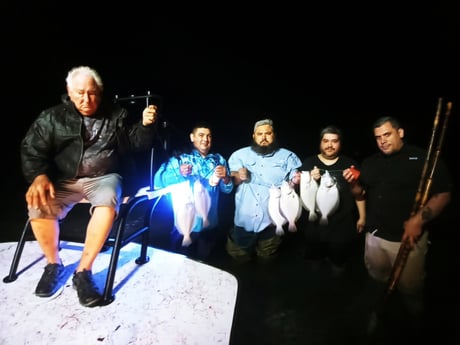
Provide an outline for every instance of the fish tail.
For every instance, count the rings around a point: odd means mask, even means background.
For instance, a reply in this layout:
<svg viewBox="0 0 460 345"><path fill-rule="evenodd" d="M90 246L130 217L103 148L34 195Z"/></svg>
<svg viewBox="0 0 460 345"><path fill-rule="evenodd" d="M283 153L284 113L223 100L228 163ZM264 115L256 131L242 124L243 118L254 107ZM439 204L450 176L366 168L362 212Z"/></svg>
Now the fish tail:
<svg viewBox="0 0 460 345"><path fill-rule="evenodd" d="M288 229L291 232L297 232L297 228L295 223L293 222L289 224Z"/></svg>
<svg viewBox="0 0 460 345"><path fill-rule="evenodd" d="M188 247L192 242L191 238L189 236L185 237L187 236L184 236L182 242L182 246L184 247Z"/></svg>
<svg viewBox="0 0 460 345"><path fill-rule="evenodd" d="M277 226L275 231L278 236L282 236L284 235L284 231L282 227L281 226Z"/></svg>

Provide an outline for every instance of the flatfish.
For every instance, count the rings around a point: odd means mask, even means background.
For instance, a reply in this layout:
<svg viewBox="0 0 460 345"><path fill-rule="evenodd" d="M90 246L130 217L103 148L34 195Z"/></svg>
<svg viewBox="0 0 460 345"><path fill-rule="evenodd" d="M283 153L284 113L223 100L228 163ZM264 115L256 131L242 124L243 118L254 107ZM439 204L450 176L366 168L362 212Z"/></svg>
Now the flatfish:
<svg viewBox="0 0 460 345"><path fill-rule="evenodd" d="M318 216L316 213L316 195L318 188L318 184L311 176L309 171L301 171L300 183L299 190L300 198L302 202L302 207L309 212L308 221L313 222L317 220Z"/></svg>
<svg viewBox="0 0 460 345"><path fill-rule="evenodd" d="M339 192L336 180L332 177L328 171L326 170L322 176L320 182L316 195L316 206L321 215L319 222L322 225L328 225L328 217L336 211L339 206L340 199L339 198Z"/></svg>
<svg viewBox="0 0 460 345"><path fill-rule="evenodd" d="M194 200L194 196L191 188L190 181L186 181L175 185L171 190L171 195L173 210L175 218L175 225L179 232L183 235L182 246L189 246L192 242L191 237L190 237L195 218L196 212Z"/></svg>
<svg viewBox="0 0 460 345"><path fill-rule="evenodd" d="M280 203L280 208L281 212L288 221L288 230L291 232L296 232L297 230L296 222L299 218L302 212L302 208L301 201L299 196L291 185L287 181L283 181L280 187L281 192Z"/></svg>
<svg viewBox="0 0 460 345"><path fill-rule="evenodd" d="M283 225L287 223L286 219L281 212L280 205L281 191L279 187L272 185L269 190L269 201L268 208L269 214L273 224L276 226L276 234L280 236L284 235Z"/></svg>
<svg viewBox="0 0 460 345"><path fill-rule="evenodd" d="M200 216L203 220L203 229L209 226L208 214L211 206L211 199L208 191L202 184L199 179L196 179L193 186L193 190L194 202L196 211L196 215Z"/></svg>

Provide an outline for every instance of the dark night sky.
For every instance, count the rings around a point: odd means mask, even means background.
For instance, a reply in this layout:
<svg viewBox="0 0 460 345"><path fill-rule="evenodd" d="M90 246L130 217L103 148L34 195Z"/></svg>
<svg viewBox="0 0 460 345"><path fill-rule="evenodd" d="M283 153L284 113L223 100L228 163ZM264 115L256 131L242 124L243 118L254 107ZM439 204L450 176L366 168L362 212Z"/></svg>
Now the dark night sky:
<svg viewBox="0 0 460 345"><path fill-rule="evenodd" d="M172 9L156 4L149 8L132 1L121 6L112 3L110 8L95 8L95 4L72 3L73 8L63 8L62 2L53 1L30 5L2 3L2 24L4 67L7 77L8 112L3 118L14 118L14 148L35 116L43 109L59 101L59 95L65 91L64 80L68 70L75 65L87 64L96 68L105 80L107 97L144 94L148 91L162 96L161 110L164 118L184 137L192 122L198 119L206 119L215 124L214 148L227 156L234 150L249 143L253 122L265 116L273 117L282 144L303 157L317 152L319 128L333 122L344 129L346 152L359 156L375 150L370 128L372 121L384 113L398 116L405 123L410 140L427 146L438 97L444 97L454 101L454 111L457 106L459 71L458 12L454 1L438 1L433 4L418 4L410 9L372 1L372 7L327 3L321 5L278 3L271 7L264 3L260 6L220 3L213 6L177 5ZM451 127L445 151L449 151L453 138ZM12 159L17 159L18 149L14 150L9 137ZM458 121L454 116L450 123L458 129Z"/></svg>

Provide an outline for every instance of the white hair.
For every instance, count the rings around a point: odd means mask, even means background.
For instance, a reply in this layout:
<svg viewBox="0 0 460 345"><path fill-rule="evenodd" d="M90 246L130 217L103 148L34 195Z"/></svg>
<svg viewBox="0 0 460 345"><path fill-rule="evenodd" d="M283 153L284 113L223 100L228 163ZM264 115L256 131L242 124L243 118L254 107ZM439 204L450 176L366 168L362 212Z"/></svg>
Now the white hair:
<svg viewBox="0 0 460 345"><path fill-rule="evenodd" d="M100 90L101 91L103 91L103 83L101 78L98 72L95 70L87 66L79 66L71 69L68 73L66 78L66 82L67 86L72 87L73 81L76 76L83 75L91 77L93 79Z"/></svg>

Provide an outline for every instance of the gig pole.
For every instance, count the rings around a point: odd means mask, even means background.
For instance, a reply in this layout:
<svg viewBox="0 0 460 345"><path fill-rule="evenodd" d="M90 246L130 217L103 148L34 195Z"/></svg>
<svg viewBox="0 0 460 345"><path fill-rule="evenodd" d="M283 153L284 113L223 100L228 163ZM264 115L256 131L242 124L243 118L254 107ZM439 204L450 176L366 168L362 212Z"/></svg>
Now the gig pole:
<svg viewBox="0 0 460 345"><path fill-rule="evenodd" d="M429 146L425 163L423 168L419 186L417 191L411 216L415 215L420 210L426 205L431 187L434 173L438 160L447 127L447 123L451 112L452 103L448 101L447 105L442 128L440 136L438 138L437 147L435 153L432 153L432 149L438 128L443 99L439 97L438 110L435 117L432 134ZM386 299L394 290L399 280L406 263L411 247L405 240L401 245L390 276L387 286L384 299ZM426 176L429 168L430 169L430 173L428 177Z"/></svg>

